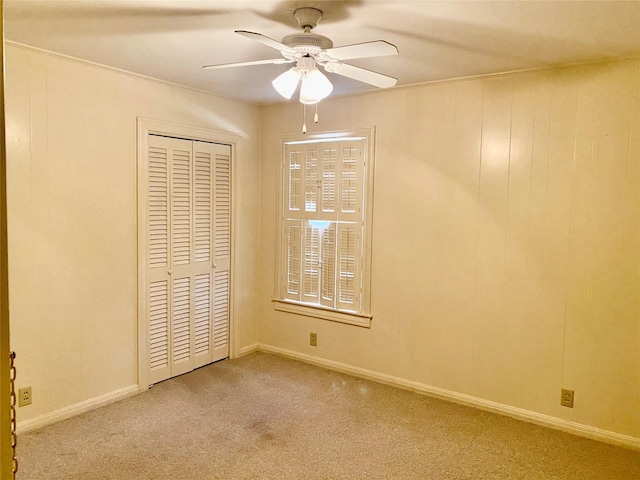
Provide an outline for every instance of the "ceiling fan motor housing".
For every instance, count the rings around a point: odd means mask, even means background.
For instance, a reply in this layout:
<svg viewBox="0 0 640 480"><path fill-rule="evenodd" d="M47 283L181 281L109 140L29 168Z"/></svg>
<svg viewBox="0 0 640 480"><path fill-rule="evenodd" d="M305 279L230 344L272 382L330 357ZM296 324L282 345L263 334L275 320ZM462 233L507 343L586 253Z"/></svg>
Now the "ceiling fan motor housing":
<svg viewBox="0 0 640 480"><path fill-rule="evenodd" d="M303 53L308 54L317 54L322 50L332 48L334 43L327 37L321 35L310 33L296 33L285 36L282 40L282 43Z"/></svg>
<svg viewBox="0 0 640 480"><path fill-rule="evenodd" d="M333 42L327 37L311 33L311 30L315 28L322 16L322 11L311 7L306 7L295 10L294 15L298 22L299 27L303 29L304 32L287 35L282 40L283 44L295 49L303 54L312 55L318 54L322 50L328 49L333 47Z"/></svg>

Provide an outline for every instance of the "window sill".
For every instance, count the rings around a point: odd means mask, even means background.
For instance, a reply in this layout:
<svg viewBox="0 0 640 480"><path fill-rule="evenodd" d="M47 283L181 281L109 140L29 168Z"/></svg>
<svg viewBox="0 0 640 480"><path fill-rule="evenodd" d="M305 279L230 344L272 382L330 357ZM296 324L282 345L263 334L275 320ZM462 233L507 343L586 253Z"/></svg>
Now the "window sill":
<svg viewBox="0 0 640 480"><path fill-rule="evenodd" d="M372 315L345 312L339 311L324 307L308 305L286 300L277 300L273 300L275 310L290 313L312 317L326 320L369 328L372 320Z"/></svg>

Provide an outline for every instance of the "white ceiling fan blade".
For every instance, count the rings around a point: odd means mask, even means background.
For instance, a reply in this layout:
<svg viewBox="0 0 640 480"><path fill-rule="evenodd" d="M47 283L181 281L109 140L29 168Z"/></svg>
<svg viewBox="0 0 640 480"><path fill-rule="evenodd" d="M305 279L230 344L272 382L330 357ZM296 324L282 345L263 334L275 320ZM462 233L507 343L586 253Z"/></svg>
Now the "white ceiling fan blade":
<svg viewBox="0 0 640 480"><path fill-rule="evenodd" d="M344 63L336 62L331 62L324 65L325 70L329 72L334 73L366 83L381 88L387 88L395 86L397 82L396 78Z"/></svg>
<svg viewBox="0 0 640 480"><path fill-rule="evenodd" d="M256 65L273 64L278 64L293 63L293 60L288 60L283 58L274 59L262 60L243 62L231 63L212 65L206 65L201 68L203 69L221 69L239 67Z"/></svg>
<svg viewBox="0 0 640 480"><path fill-rule="evenodd" d="M258 33L241 30L236 30L235 33L239 34L247 38L257 41L282 52L286 52L291 54L295 54L298 52L296 50L290 47L270 38Z"/></svg>
<svg viewBox="0 0 640 480"><path fill-rule="evenodd" d="M392 55L398 54L398 50L396 46L388 42L381 40L375 41L349 45L328 49L323 52L334 59L343 60L374 57Z"/></svg>

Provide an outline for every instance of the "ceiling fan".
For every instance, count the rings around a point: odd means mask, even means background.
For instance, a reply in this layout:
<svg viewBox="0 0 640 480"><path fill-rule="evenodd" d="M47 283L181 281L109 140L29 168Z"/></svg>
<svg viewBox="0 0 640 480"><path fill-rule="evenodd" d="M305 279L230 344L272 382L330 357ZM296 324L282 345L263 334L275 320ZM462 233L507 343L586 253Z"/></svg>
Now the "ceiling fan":
<svg viewBox="0 0 640 480"><path fill-rule="evenodd" d="M396 85L397 79L393 77L345 63L344 60L392 55L396 55L399 51L395 45L381 40L343 46L334 48L332 40L325 36L312 33L322 16L322 11L308 6L294 10L294 16L303 32L287 35L279 42L261 34L243 30L234 31L245 37L259 42L281 52L282 58L203 66L202 69L218 69L266 64L285 64L294 63L296 65L279 76L272 82L275 89L285 98L290 99L301 80L300 101L304 104L316 104L329 95L333 91L333 86L327 77L319 71L318 66L323 67L325 71L351 78L381 88L388 88Z"/></svg>

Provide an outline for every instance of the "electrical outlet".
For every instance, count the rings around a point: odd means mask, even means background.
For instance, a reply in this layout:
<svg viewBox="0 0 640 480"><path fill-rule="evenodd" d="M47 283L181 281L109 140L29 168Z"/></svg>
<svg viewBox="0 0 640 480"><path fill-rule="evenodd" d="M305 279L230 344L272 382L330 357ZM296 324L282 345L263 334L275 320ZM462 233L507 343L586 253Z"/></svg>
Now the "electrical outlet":
<svg viewBox="0 0 640 480"><path fill-rule="evenodd" d="M313 346L317 346L317 333L312 332L311 334L310 332L310 345Z"/></svg>
<svg viewBox="0 0 640 480"><path fill-rule="evenodd" d="M18 406L21 407L29 405L32 403L32 391L31 387L24 387L26 388L19 389L18 392Z"/></svg>
<svg viewBox="0 0 640 480"><path fill-rule="evenodd" d="M572 390L562 389L561 392L561 405L566 407L573 408L574 402L574 391Z"/></svg>

